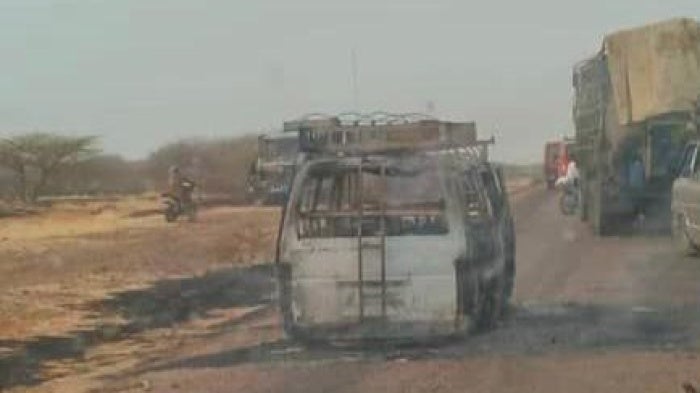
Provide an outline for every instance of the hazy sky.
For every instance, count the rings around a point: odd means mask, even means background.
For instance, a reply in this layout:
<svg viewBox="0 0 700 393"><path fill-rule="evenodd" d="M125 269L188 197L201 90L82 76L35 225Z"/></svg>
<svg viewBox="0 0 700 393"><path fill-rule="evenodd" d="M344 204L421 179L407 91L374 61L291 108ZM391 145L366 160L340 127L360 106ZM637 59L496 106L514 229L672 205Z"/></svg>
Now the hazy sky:
<svg viewBox="0 0 700 393"><path fill-rule="evenodd" d="M0 0L0 135L36 130L100 135L105 150L134 158L143 157L162 143L189 136L238 135L278 129L283 121L308 112L337 112L353 109L351 51L357 52L359 110L425 111L429 101L434 103L436 115L453 120L476 120L483 136L497 135L496 158L514 161L534 161L540 159L543 141L571 132L571 65L599 50L602 34L616 29L677 16L700 17L700 0L527 0L454 1L302 0L291 1L113 0Z"/></svg>

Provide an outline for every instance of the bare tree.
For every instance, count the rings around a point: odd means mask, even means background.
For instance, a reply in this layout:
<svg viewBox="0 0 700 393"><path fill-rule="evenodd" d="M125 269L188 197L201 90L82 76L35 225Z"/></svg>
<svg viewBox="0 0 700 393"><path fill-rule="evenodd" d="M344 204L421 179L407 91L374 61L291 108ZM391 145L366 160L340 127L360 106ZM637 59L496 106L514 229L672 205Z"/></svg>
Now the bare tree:
<svg viewBox="0 0 700 393"><path fill-rule="evenodd" d="M16 178L15 187L15 193L20 199L25 200L27 195L26 185L27 181L27 174L28 158L16 144L10 139L3 140L0 140L0 165L15 173Z"/></svg>
<svg viewBox="0 0 700 393"><path fill-rule="evenodd" d="M18 194L23 200L33 202L41 195L49 179L63 166L74 163L92 156L98 151L95 147L97 138L93 136L81 136L77 137L43 133L32 133L11 137L0 141L0 164L15 172L17 176ZM34 175L30 181L30 174Z"/></svg>
<svg viewBox="0 0 700 393"><path fill-rule="evenodd" d="M257 136L244 136L210 139L193 139L183 140L162 146L150 155L148 159L149 172L156 185L161 187L165 185L168 166L177 165L187 173L198 185L198 189L205 194L230 194L233 200L241 201L245 199L245 184L250 164L257 155Z"/></svg>

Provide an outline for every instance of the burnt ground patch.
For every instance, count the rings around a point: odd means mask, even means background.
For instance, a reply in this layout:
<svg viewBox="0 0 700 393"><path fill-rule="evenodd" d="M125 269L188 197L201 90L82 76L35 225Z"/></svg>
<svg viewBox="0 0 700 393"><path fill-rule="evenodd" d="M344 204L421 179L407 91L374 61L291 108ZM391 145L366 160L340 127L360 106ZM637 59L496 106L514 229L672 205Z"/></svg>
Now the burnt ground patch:
<svg viewBox="0 0 700 393"><path fill-rule="evenodd" d="M359 346L354 348L325 346L306 346L294 341L282 340L181 359L154 366L141 371L161 371L177 369L228 367L249 363L326 360L372 360L458 358L488 354L539 354L560 351L580 351L624 348L634 350L697 350L700 343L700 310L690 307L654 309L642 307L625 307L575 304L541 304L514 307L501 326L492 331L471 336L463 339L441 340L430 345L425 343L417 346L405 345L399 346L383 345Z"/></svg>
<svg viewBox="0 0 700 393"><path fill-rule="evenodd" d="M42 382L41 372L42 364L48 360L81 359L89 348L100 343L119 340L149 329L169 327L193 318L206 316L212 309L249 306L264 306L272 303L274 294L273 265L258 265L250 267L218 270L196 277L158 281L146 289L116 293L108 298L86 304L85 308L98 318L104 315L118 315L126 322L118 324L98 325L90 329L73 331L61 336L43 336L25 340L0 340L0 347L9 349L0 353L0 390L19 385L33 385Z"/></svg>

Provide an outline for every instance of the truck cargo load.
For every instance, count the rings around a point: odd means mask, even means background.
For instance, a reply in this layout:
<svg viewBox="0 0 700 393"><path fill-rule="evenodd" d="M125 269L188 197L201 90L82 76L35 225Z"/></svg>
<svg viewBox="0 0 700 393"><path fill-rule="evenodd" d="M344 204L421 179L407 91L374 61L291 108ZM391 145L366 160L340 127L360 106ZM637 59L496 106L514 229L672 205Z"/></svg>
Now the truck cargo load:
<svg viewBox="0 0 700 393"><path fill-rule="evenodd" d="M700 25L695 21L688 19L676 19L608 35L604 41L604 50L607 60L614 101L617 107L618 123L625 125L636 123L668 112L686 112L693 109L695 101L700 93Z"/></svg>
<svg viewBox="0 0 700 393"><path fill-rule="evenodd" d="M670 197L670 187L680 152L685 141L695 133L694 118L694 105L700 93L700 25L692 19L674 19L610 34L603 39L602 48L596 55L576 65L573 74L574 100L573 111L576 139L576 158L582 175L581 218L590 221L595 232L600 234L608 231L613 223L619 223L621 219L653 210L666 211L663 206ZM638 160L643 165L644 184L640 187L632 178L633 163L639 169Z"/></svg>

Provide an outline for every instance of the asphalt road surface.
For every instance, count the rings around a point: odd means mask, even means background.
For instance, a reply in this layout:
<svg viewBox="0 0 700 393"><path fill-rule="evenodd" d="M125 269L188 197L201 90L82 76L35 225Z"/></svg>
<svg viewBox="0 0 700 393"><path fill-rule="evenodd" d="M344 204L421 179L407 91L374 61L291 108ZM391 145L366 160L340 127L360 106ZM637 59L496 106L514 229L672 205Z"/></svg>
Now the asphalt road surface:
<svg viewBox="0 0 700 393"><path fill-rule="evenodd" d="M107 391L202 392L497 392L613 392L677 392L700 381L700 301L700 259L677 256L669 238L662 235L631 234L622 237L596 238L574 217L563 217L557 210L556 195L537 190L519 197L515 204L517 235L517 278L512 308L503 322L496 330L463 340L418 347L394 348L308 348L285 339L280 330L278 314L271 305L260 308L247 320L198 340L185 343L166 357L141 363L137 368L104 380Z"/></svg>

